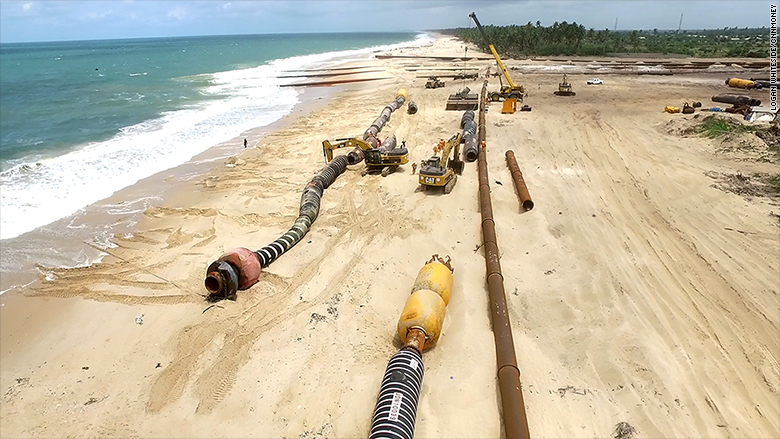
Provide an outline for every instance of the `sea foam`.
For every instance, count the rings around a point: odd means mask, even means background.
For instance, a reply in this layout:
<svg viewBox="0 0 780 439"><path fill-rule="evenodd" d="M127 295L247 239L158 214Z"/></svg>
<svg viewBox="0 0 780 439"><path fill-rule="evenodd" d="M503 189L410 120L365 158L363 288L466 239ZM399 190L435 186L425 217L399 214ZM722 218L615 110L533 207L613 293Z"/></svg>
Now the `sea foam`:
<svg viewBox="0 0 780 439"><path fill-rule="evenodd" d="M12 238L75 213L83 208L147 177L185 163L196 155L219 143L234 138L250 128L267 126L289 113L299 101L297 92L291 87L279 87L286 81L278 77L281 71L315 67L334 60L370 54L374 52L427 44L433 40L426 34L421 34L413 41L390 45L277 59L258 67L202 75L208 85L200 91L210 99L122 129L113 138L101 142L86 144L60 156L28 158L0 174L0 239Z"/></svg>

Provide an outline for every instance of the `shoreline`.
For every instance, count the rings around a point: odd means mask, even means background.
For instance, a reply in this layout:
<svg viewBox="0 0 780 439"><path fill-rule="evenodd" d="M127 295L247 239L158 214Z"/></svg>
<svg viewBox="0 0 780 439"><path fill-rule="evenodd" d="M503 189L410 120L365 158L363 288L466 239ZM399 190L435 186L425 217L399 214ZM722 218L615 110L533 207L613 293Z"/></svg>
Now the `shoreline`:
<svg viewBox="0 0 780 439"><path fill-rule="evenodd" d="M501 437L494 348L486 294L475 163L468 163L450 195L421 191L410 164L429 158L438 140L458 131L461 112L444 112L444 102L462 83L448 80L445 88L426 90L416 68L436 66L419 59L398 58L377 61L394 79L328 88L323 97L258 137L258 146L214 162L207 175L178 182L164 202L146 210L133 235L117 236L114 254L87 268L52 270L52 278L0 296L0 381L3 436L204 437L358 437L366 434L387 360L398 350L397 321L419 268L433 253L452 256L454 284L438 345L422 354L426 369L417 416L415 437ZM487 112L487 159L493 209L508 306L532 437L608 437L618 422L628 422L643 437L772 437L780 433L780 344L778 232L777 199L741 196L715 187L714 173L752 175L777 166L743 159L726 144L680 133L703 115L663 114L663 106L691 100L705 101L722 88L713 75L687 75L683 78L610 76L603 86L586 87L587 73L570 75L576 97L553 96L560 72L517 76L528 87L533 111L502 115L497 103ZM363 132L402 87L420 109L414 116L397 109L380 135L406 139L410 162L388 176L361 175L362 165L348 168L324 193L319 217L302 241L264 270L257 285L238 293L237 300L207 304L202 280L207 264L230 247L260 248L285 232L296 218L302 189L324 164L320 141ZM536 207L522 213L503 156L513 149ZM398 54L453 56L462 51L461 43L442 36L429 47L396 50ZM478 61L472 65L483 72L491 61ZM481 82L466 81L475 91Z"/></svg>

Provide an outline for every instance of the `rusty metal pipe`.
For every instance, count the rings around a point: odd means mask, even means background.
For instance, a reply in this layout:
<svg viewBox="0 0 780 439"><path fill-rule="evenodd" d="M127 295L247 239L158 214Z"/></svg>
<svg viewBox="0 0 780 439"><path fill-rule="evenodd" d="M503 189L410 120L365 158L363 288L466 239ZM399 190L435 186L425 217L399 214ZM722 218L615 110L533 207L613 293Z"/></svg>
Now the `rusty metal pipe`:
<svg viewBox="0 0 780 439"><path fill-rule="evenodd" d="M505 154L508 166L516 188L518 197L523 208L527 211L533 209L534 205L533 201L532 201L522 174L517 163L513 150L507 150Z"/></svg>
<svg viewBox="0 0 780 439"><path fill-rule="evenodd" d="M484 152L479 155L478 162L479 192L484 255L485 254L489 304L496 351L498 384L502 403L502 415L506 439L529 439L529 433L514 345L500 265L488 180L486 156ZM480 122L484 121L484 104L487 92L487 81L485 81L482 90L480 110ZM479 138L485 139L485 123L479 123Z"/></svg>

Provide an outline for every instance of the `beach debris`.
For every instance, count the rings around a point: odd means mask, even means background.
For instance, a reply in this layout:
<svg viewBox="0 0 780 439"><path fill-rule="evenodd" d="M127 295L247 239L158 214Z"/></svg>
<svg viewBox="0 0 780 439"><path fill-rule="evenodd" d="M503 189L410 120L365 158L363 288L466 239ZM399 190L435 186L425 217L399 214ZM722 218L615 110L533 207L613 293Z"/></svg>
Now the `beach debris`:
<svg viewBox="0 0 780 439"><path fill-rule="evenodd" d="M85 406L100 402L108 398L108 396L105 396L101 398L91 397L84 403Z"/></svg>
<svg viewBox="0 0 780 439"><path fill-rule="evenodd" d="M617 423L613 432L613 438L618 439L631 439L636 433L636 429L627 422L621 422Z"/></svg>
<svg viewBox="0 0 780 439"><path fill-rule="evenodd" d="M418 108L417 104L413 101L409 101L408 105L407 106L407 113L410 114L416 114L418 110Z"/></svg>
<svg viewBox="0 0 780 439"><path fill-rule="evenodd" d="M312 313L310 317L309 322L310 323L315 322L313 323L319 322L326 321L327 317L318 313L314 312L316 313Z"/></svg>
<svg viewBox="0 0 780 439"><path fill-rule="evenodd" d="M135 323L139 325L143 325L143 322L144 314L141 314L135 317Z"/></svg>
<svg viewBox="0 0 780 439"><path fill-rule="evenodd" d="M568 392L579 395L585 395L590 392L588 389L579 389L569 385L570 386L562 387L557 389L557 392L561 398L563 398L567 392Z"/></svg>
<svg viewBox="0 0 780 439"><path fill-rule="evenodd" d="M158 362L155 367L155 368L159 368L163 366L162 365L160 362Z"/></svg>
<svg viewBox="0 0 780 439"><path fill-rule="evenodd" d="M89 366L84 366L83 365L82 370L89 370Z"/></svg>

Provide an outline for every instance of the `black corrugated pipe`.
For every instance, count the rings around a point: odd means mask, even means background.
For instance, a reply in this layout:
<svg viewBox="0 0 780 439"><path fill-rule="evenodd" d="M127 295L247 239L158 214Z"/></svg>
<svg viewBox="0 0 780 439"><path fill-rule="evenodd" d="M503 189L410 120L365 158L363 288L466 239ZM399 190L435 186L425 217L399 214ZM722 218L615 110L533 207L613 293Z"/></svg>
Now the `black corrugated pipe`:
<svg viewBox="0 0 780 439"><path fill-rule="evenodd" d="M348 154L336 157L315 176L306 186L302 194L299 215L292 227L276 240L255 252L242 247L229 250L208 266L204 284L209 293L209 300L234 299L238 290L248 289L258 281L262 268L266 267L284 253L297 244L308 231L318 216L321 198L325 189L329 186L346 170L347 166L359 163L364 159L364 153L360 148L356 148ZM389 118L391 113L402 105L406 97L405 90L401 90L394 101L383 109L382 113L366 132L365 136L369 136L373 139ZM385 142L390 146L395 146L395 136Z"/></svg>
<svg viewBox="0 0 780 439"><path fill-rule="evenodd" d="M388 438L413 439L416 419L416 412L424 371L421 353L414 348L404 348L395 354L390 360L383 378L369 436L370 439Z"/></svg>

